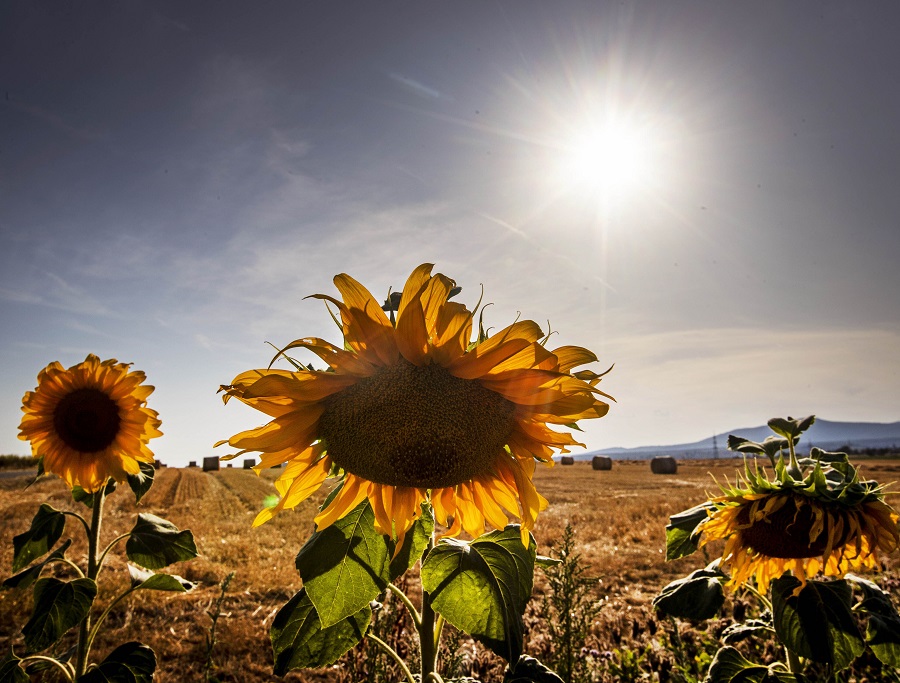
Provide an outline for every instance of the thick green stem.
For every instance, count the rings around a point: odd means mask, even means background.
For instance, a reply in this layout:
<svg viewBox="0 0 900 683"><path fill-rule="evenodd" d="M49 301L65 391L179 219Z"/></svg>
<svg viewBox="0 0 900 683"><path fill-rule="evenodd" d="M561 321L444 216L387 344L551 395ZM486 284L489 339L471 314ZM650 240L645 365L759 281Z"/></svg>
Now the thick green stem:
<svg viewBox="0 0 900 683"><path fill-rule="evenodd" d="M88 529L88 561L86 577L96 581L100 566L98 559L99 538L102 519L102 509L105 497L105 483L94 496L91 523ZM80 626L76 654L76 679L84 675L87 669L90 646L90 612L85 617Z"/></svg>
<svg viewBox="0 0 900 683"><path fill-rule="evenodd" d="M439 634L436 628L436 615L431 605L430 595L423 589L422 596L421 623L418 627L421 653L421 678L423 682L433 680L431 674L436 673L437 655L439 644ZM425 559L434 546L434 535L432 534L422 558L423 564Z"/></svg>
<svg viewBox="0 0 900 683"><path fill-rule="evenodd" d="M403 602L415 624L417 631L421 626L421 616L408 596L397 586L392 583L388 583L388 589Z"/></svg>

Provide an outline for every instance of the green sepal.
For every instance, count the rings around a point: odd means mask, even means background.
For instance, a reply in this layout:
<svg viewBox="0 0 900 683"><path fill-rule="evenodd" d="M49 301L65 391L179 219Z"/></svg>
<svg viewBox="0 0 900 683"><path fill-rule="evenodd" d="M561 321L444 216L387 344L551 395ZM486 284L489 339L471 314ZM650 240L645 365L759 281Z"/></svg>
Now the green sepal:
<svg viewBox="0 0 900 683"><path fill-rule="evenodd" d="M157 662L155 653L150 647L136 641L132 641L119 646L114 650L96 667L77 679L77 683L152 683Z"/></svg>
<svg viewBox="0 0 900 683"><path fill-rule="evenodd" d="M81 487L76 485L72 489L71 493L74 500L83 504L89 508L93 508L95 493L89 493ZM106 483L104 495L109 495L116 490L117 484L115 479L109 478Z"/></svg>
<svg viewBox="0 0 900 683"><path fill-rule="evenodd" d="M152 463L139 462L140 471L136 474L127 474L127 480L128 484L135 496L135 502L139 503L141 499L150 489L154 481L155 473L155 469Z"/></svg>
<svg viewBox="0 0 900 683"><path fill-rule="evenodd" d="M389 579L392 581L402 575L416 563L422 556L433 534L435 522L431 504L424 501L421 505L421 513L405 536L403 543L399 551L390 561L389 572ZM390 543L392 550L395 544Z"/></svg>
<svg viewBox="0 0 900 683"><path fill-rule="evenodd" d="M535 658L527 655L521 655L515 666L516 667L508 667L502 683L564 683L563 679L561 678L552 670Z"/></svg>
<svg viewBox="0 0 900 683"><path fill-rule="evenodd" d="M700 535L697 531L697 527L704 521L709 518L709 513L717 509L712 502L706 502L669 517L669 523L666 527L666 562L690 555L697 550Z"/></svg>
<svg viewBox="0 0 900 683"><path fill-rule="evenodd" d="M374 529L374 512L366 499L346 515L324 529L315 531L298 553L295 562L310 600L314 604L323 628L327 628L362 610L386 588L390 580L389 570L391 545L388 538Z"/></svg>
<svg viewBox="0 0 900 683"><path fill-rule="evenodd" d="M526 604L531 595L536 551L534 541L530 534L528 547L523 545L519 525L509 525L503 530L482 535L470 542L447 538L442 539L427 556L421 568L422 587L430 594L433 608L455 627L477 639L508 662L517 662L522 653L524 628L522 618Z"/></svg>
<svg viewBox="0 0 900 683"><path fill-rule="evenodd" d="M30 683L30 678L20 667L18 662L23 661L11 651L0 663L0 683Z"/></svg>
<svg viewBox="0 0 900 683"><path fill-rule="evenodd" d="M806 585L795 597L792 593L802 584L794 576L783 576L772 583L773 622L778 640L799 656L829 665L836 671L842 670L865 651L865 645L851 610L851 590L847 581L808 581Z"/></svg>
<svg viewBox="0 0 900 683"><path fill-rule="evenodd" d="M282 676L292 669L311 668L322 668L330 665L362 640L371 618L372 610L368 604L358 612L343 618L330 626L323 628L316 610L304 587L292 597L276 614L270 633L274 654L274 674Z"/></svg>
<svg viewBox="0 0 900 683"><path fill-rule="evenodd" d="M760 664L756 664L743 657L737 649L729 646L720 649L716 654L711 664L704 683L797 683L798 679L794 675L783 669L784 665L780 663L776 663L768 667Z"/></svg>
<svg viewBox="0 0 900 683"><path fill-rule="evenodd" d="M704 568L695 571L686 577L670 583L653 599L652 604L655 608L668 615L685 619L704 620L712 618L718 614L724 602L724 593L723 584L728 578L719 568L719 559Z"/></svg>
<svg viewBox="0 0 900 683"><path fill-rule="evenodd" d="M34 584L34 604L31 617L22 629L26 646L29 652L38 652L52 646L70 629L78 624L87 616L97 592L97 585L92 579L82 578L67 582L54 578L41 578Z"/></svg>
<svg viewBox="0 0 900 683"><path fill-rule="evenodd" d="M131 588L134 590L141 590L141 589L174 592L187 592L195 588L197 584L176 575L156 573L128 564L128 569L131 582Z"/></svg>
<svg viewBox="0 0 900 683"><path fill-rule="evenodd" d="M129 560L148 569L158 569L179 561L189 560L197 556L198 552L190 530L179 531L175 525L168 521L152 514L141 513L126 542L126 554Z"/></svg>
<svg viewBox="0 0 900 683"><path fill-rule="evenodd" d="M42 478L46 473L44 466L44 456L40 456L37 460L37 470L34 478L26 484L25 489L29 488Z"/></svg>
<svg viewBox="0 0 900 683"><path fill-rule="evenodd" d="M865 636L866 643L881 662L895 668L900 667L900 616L888 593L872 582L849 573L846 578L863 592L863 601L856 606L855 611L865 614L868 618Z"/></svg>
<svg viewBox="0 0 900 683"><path fill-rule="evenodd" d="M12 538L14 549L12 567L14 572L18 572L34 560L50 551L62 535L65 525L65 515L48 504L43 503L33 518L29 530Z"/></svg>
<svg viewBox="0 0 900 683"><path fill-rule="evenodd" d="M4 580L1 586L11 588L26 588L39 578L44 567L49 563L64 557L66 550L72 545L72 539L66 539L66 541L42 561Z"/></svg>

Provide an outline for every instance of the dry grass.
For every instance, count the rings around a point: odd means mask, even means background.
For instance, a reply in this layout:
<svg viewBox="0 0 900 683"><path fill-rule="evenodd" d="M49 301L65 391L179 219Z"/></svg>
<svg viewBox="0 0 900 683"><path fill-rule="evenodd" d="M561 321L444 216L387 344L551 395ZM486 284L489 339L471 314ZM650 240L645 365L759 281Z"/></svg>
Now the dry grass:
<svg viewBox="0 0 900 683"><path fill-rule="evenodd" d="M137 509L130 492L118 490L107 502L102 536L107 541L129 530L138 511L152 512L193 531L201 556L168 569L200 584L190 595L138 592L115 609L97 645L96 658L127 640L140 640L154 648L160 661L156 680L165 683L203 680L205 640L211 620L206 613L219 594L218 584L232 571L237 572L226 596L218 628L215 669L219 681L249 682L282 680L316 682L349 680L346 666L329 671L292 673L282 679L272 675L272 655L267 632L277 609L301 587L293 558L311 532L313 513L323 497L322 493L292 513L284 513L257 530L249 527L265 498L274 492L271 482L278 473L270 470L260 477L242 469L225 469L215 473L169 468L158 470L156 483ZM664 529L669 515L700 503L708 492L718 490L708 472L720 480L734 475L736 460L681 464L677 475L651 475L647 462L615 463L612 471L593 471L588 463L537 470L537 488L550 500L550 508L540 517L536 534L539 552L547 554L569 522L577 533L578 546L591 576L598 578L597 599L603 603L590 646L598 651L642 645L658 628L648 602L667 583L706 563L701 554L672 563L664 562ZM23 491L27 477L0 478L0 563L2 579L10 574L13 536L26 530L40 503L47 501L57 509L87 511L73 501L60 481L48 478ZM7 652L31 610L31 591L0 590L0 650ZM541 633L540 595L544 589L540 571L528 616L528 649L539 655L549 647ZM101 579L101 595L105 599L128 584L123 554L115 552ZM900 460L865 463L862 470L882 482L900 478ZM478 653L472 659L471 670L486 681L497 680L497 661ZM71 520L67 529L77 541L69 555L82 562L87 550ZM890 495L895 506L900 503L897 494Z"/></svg>

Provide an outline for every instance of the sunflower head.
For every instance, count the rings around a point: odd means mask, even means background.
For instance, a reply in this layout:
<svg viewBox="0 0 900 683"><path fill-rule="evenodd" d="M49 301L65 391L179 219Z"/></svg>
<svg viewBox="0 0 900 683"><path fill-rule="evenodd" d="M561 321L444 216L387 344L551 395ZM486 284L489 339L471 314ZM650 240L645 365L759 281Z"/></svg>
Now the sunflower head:
<svg viewBox="0 0 900 683"><path fill-rule="evenodd" d="M278 352L292 363L293 370L265 369L245 371L223 388L225 400L236 398L274 418L268 424L221 441L241 450L232 457L255 450L261 453L260 469L287 462L287 467L276 484L281 500L260 513L255 523L264 523L280 510L293 507L317 490L330 474L340 479L340 488L315 519L322 529L366 499L372 505L380 532L401 537L413 523L424 500L431 501L437 520L456 534L463 530L475 536L483 534L486 522L501 529L508 523L508 514L521 518L524 536L546 504L531 481L536 460L551 465L553 454L579 442L549 425L571 425L582 419L602 417L609 408L597 386L603 375L587 370L573 372L573 368L598 360L589 350L569 345L548 351L544 333L533 321L519 321L490 336L481 325L473 341L473 311L450 299L460 291L455 282L423 263L411 274L401 292L391 293L382 306L363 285L344 273L333 279L342 299L321 294L313 296L332 305L344 339L339 346L317 338L296 339ZM327 364L322 371L287 357L287 351L306 348Z"/></svg>
<svg viewBox="0 0 900 683"><path fill-rule="evenodd" d="M37 389L24 393L19 438L30 442L33 456L42 460L44 470L59 475L71 489L78 485L90 493L100 489L110 477L123 482L129 474L139 474L139 462L153 463L153 455L147 445L150 439L161 435L157 413L146 407L146 400L154 387L142 384L145 379L144 372L130 370L130 364L119 363L114 359L103 361L89 354L84 361L65 370L59 362L54 362L39 372Z"/></svg>
<svg viewBox="0 0 900 683"><path fill-rule="evenodd" d="M884 490L876 481L862 481L845 453L830 453L814 447L807 458L798 458L793 450L800 433L814 421L812 416L803 420L773 420L779 434L759 444L733 436L728 443L734 450L767 455L774 465L774 477L764 468L745 466L744 475L732 486L723 486L723 495L712 499L706 506L708 517L698 524L693 534L701 538L699 545L715 540L724 540L723 564L732 567L731 586L738 586L754 577L761 591L766 590L770 581L790 570L801 582L800 590L808 579L822 572L827 576L842 577L848 572L877 568L879 552L893 552L900 542L897 523L900 518L884 500Z"/></svg>

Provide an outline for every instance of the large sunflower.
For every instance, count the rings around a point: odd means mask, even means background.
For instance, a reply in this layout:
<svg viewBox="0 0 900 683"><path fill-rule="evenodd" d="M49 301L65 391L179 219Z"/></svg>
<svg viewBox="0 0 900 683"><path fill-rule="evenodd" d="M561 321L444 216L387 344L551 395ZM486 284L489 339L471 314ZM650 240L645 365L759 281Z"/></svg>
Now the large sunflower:
<svg viewBox="0 0 900 683"><path fill-rule="evenodd" d="M518 321L490 337L481 332L472 344L473 314L464 305L449 301L456 283L441 274L431 275L432 264L422 264L409 276L396 306L386 303L390 318L367 289L345 273L333 278L343 300L315 294L338 309L345 344L337 346L318 338L302 338L289 343L278 355L295 348L309 349L328 365L326 372L295 364L296 370L262 369L244 372L223 388L225 402L232 396L274 418L264 426L236 434L225 442L243 452L261 452L257 470L288 463L275 485L281 500L258 514L253 525L263 524L281 509L292 508L316 491L330 474L340 477L340 489L314 519L319 529L329 526L367 498L371 503L379 532L402 538L420 512L420 503L430 499L438 522L449 527L449 534L482 535L486 523L503 529L510 514L521 518L523 539L547 503L531 483L536 460L551 465L554 449L565 453L570 445L581 445L568 433L555 431L547 425L571 425L582 419L602 417L609 409L596 386L602 376L588 370L572 373L573 368L598 360L588 349L568 345L549 352L541 343L545 335L534 321Z"/></svg>
<svg viewBox="0 0 900 683"><path fill-rule="evenodd" d="M59 475L69 487L79 486L89 492L99 490L110 477L123 482L127 475L140 473L139 462L153 463L153 455L147 445L149 440L162 434L158 429L161 424L155 411L146 407L146 400L155 387L141 384L146 378L142 371L129 371L130 365L111 360L102 361L91 353L84 361L65 370L59 362L53 362L40 372L36 389L25 393L22 409L25 414L21 421L19 439L30 441L33 457L43 458L43 470Z"/></svg>

